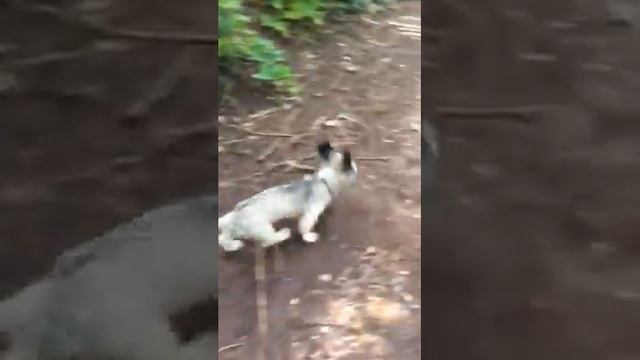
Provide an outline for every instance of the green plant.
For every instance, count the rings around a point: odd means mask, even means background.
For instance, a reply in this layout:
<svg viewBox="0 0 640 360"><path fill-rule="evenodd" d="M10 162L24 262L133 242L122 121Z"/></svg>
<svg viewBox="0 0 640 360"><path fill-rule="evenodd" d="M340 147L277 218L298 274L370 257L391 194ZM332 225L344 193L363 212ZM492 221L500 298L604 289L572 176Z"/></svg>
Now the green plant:
<svg viewBox="0 0 640 360"><path fill-rule="evenodd" d="M242 0L220 0L218 7L218 29L219 33L218 50L218 58L222 72L237 72L239 66L249 61L256 64L256 68L252 76L255 79L274 85L278 90L293 94L298 92L299 88L295 81L291 68L286 65L283 51L272 41L264 37L251 28L251 22L249 17L245 15Z"/></svg>
<svg viewBox="0 0 640 360"><path fill-rule="evenodd" d="M246 52L246 41L253 35L248 25L250 19L242 13L243 8L240 0L219 0L218 11L218 32L219 36L218 47L218 56L222 65L229 65L231 60L235 58L242 58Z"/></svg>
<svg viewBox="0 0 640 360"><path fill-rule="evenodd" d="M259 17L260 23L263 27L273 30L279 35L285 37L290 37L292 26L310 23L316 26L320 26L324 24L326 11L326 5L331 1L319 0L266 0L266 7Z"/></svg>
<svg viewBox="0 0 640 360"><path fill-rule="evenodd" d="M273 41L260 37L255 37L249 42L248 53L248 58L258 64L257 71L252 74L252 77L259 80L274 84L279 90L283 90L291 94L297 94L300 89L295 80L294 75L290 67L285 64L285 59L283 51L277 47Z"/></svg>
<svg viewBox="0 0 640 360"><path fill-rule="evenodd" d="M254 0L245 7L243 0L218 0L218 56L220 71L226 79L231 74L250 69L252 79L275 86L277 90L290 94L297 94L301 89L292 70L287 64L284 52L275 42L258 31L261 29L269 29L277 36L287 38L299 34L301 29L312 29L324 25L327 14L336 12L340 13L370 11L372 7L383 5L390 0ZM248 13L255 15L249 18Z"/></svg>

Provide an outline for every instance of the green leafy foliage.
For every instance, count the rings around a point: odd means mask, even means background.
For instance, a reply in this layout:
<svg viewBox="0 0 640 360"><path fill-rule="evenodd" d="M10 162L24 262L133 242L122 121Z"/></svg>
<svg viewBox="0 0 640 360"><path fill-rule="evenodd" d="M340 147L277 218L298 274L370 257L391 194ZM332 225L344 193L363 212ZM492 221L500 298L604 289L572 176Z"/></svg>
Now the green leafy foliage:
<svg viewBox="0 0 640 360"><path fill-rule="evenodd" d="M300 34L302 29L312 29L325 25L327 15L332 12L342 13L368 11L371 5L382 3L386 0L255 0L251 2L240 0L218 0L218 55L221 73L226 79L231 74L248 69L252 69L252 79L274 86L279 91L290 94L297 94L301 89L295 79L295 74L287 64L285 53L274 41L268 38L266 34L270 34L276 37L287 38Z"/></svg>

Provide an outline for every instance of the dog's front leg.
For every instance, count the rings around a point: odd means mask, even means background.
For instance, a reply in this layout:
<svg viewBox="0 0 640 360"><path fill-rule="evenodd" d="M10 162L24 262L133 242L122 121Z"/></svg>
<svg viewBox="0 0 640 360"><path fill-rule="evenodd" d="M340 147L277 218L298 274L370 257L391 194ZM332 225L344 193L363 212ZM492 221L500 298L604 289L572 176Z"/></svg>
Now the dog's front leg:
<svg viewBox="0 0 640 360"><path fill-rule="evenodd" d="M316 242L319 238L319 234L312 231L318 220L323 211L325 210L326 206L325 204L314 204L316 205L309 206L299 220L298 226L303 240L308 243L312 243Z"/></svg>

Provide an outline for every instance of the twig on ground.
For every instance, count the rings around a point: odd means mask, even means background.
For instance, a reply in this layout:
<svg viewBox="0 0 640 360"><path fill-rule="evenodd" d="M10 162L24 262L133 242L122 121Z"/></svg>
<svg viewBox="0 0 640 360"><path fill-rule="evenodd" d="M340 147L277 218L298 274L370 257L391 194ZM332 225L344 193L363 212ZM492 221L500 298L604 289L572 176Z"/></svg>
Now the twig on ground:
<svg viewBox="0 0 640 360"><path fill-rule="evenodd" d="M293 160L287 160L284 165L286 165L291 170L300 170L305 171L312 172L316 170L314 167L306 165L301 164Z"/></svg>
<svg viewBox="0 0 640 360"><path fill-rule="evenodd" d="M369 24L378 26L383 25L383 24L377 21L371 19L365 16L361 16L360 19L366 23L370 23Z"/></svg>
<svg viewBox="0 0 640 360"><path fill-rule="evenodd" d="M244 346L246 344L243 342L239 343L237 343L224 346L218 349L218 354L222 353L222 352L234 349L240 347Z"/></svg>
<svg viewBox="0 0 640 360"><path fill-rule="evenodd" d="M224 149L224 152L230 154L253 158L253 154L250 151L246 150L240 150Z"/></svg>
<svg viewBox="0 0 640 360"><path fill-rule="evenodd" d="M264 175L268 172L280 167L284 166L289 168L289 170L293 170L314 171L315 169L310 166L300 164L301 161L312 159L315 157L315 153L296 159L291 159L274 163L267 165L265 170L252 173L248 175L236 178L219 183L219 187L222 188L232 186L238 182L243 181Z"/></svg>
<svg viewBox="0 0 640 360"><path fill-rule="evenodd" d="M395 26L402 29L410 29L415 31L419 33L421 30L421 26L419 23L418 25L414 24L405 23L393 21L388 21L387 23L390 25Z"/></svg>
<svg viewBox="0 0 640 360"><path fill-rule="evenodd" d="M262 171L258 171L248 175L236 178L226 181L219 183L219 188L224 188L232 186L238 182L248 180L265 174L266 173Z"/></svg>
<svg viewBox="0 0 640 360"><path fill-rule="evenodd" d="M290 159L270 164L267 166L267 170L271 171L279 167L285 166L291 169L307 171L314 171L315 169L310 166L300 164L302 161L312 159L316 156L313 153L297 159Z"/></svg>
<svg viewBox="0 0 640 360"><path fill-rule="evenodd" d="M281 138L278 138L262 153L256 158L256 162L262 162L275 153L278 149L282 147L282 143ZM304 133L291 136L289 141L286 143L288 146L292 146L296 144L299 140L305 137L313 135L312 133ZM248 138L244 138L240 139L237 139L220 142L221 145L228 145L238 143L249 140ZM285 165L285 164L276 163L280 166Z"/></svg>
<svg viewBox="0 0 640 360"><path fill-rule="evenodd" d="M361 157L356 157L356 160L361 161L388 161L393 158L390 156L359 156Z"/></svg>
<svg viewBox="0 0 640 360"><path fill-rule="evenodd" d="M298 119L299 116L302 111L302 108L298 107L294 109L283 119L282 124L282 129L291 129L293 121Z"/></svg>
<svg viewBox="0 0 640 360"><path fill-rule="evenodd" d="M253 120L266 117L274 113L283 109L283 107L279 106L278 107L274 107L259 111L255 113L251 114L248 115L248 119Z"/></svg>
<svg viewBox="0 0 640 360"><path fill-rule="evenodd" d="M285 145L278 140L269 147L263 154L258 157L257 161L260 162L264 161L265 159L273 154L280 148ZM287 116L282 123L282 128L291 128L291 124L294 119L296 119L302 110L301 108L296 108L291 111ZM311 135L311 133L302 133L290 137L285 146L291 147L301 139L305 137Z"/></svg>
<svg viewBox="0 0 640 360"><path fill-rule="evenodd" d="M352 141L338 141L334 143L333 146L337 148L341 148L349 146L353 146L357 144L356 142Z"/></svg>
<svg viewBox="0 0 640 360"><path fill-rule="evenodd" d="M294 146L304 138L310 136L314 135L314 133L308 132L306 133L302 133L292 137L288 140L287 145L287 146L291 147Z"/></svg>
<svg viewBox="0 0 640 360"><path fill-rule="evenodd" d="M261 162L274 153L280 145L281 144L281 140L282 139L278 138L257 158L257 162Z"/></svg>
<svg viewBox="0 0 640 360"><path fill-rule="evenodd" d="M228 125L228 126L239 130L247 133L251 135L259 136L274 137L285 137L287 138L297 136L302 134L277 133L267 132L256 131L244 128L240 126L234 125Z"/></svg>
<svg viewBox="0 0 640 360"><path fill-rule="evenodd" d="M369 137L373 134L373 132L370 126L363 122L359 120L344 113L338 114L338 118L341 118L349 122L351 122L360 126L363 130L364 136ZM356 132L356 134L355 138L357 139L360 134Z"/></svg>
<svg viewBox="0 0 640 360"><path fill-rule="evenodd" d="M277 139L262 153L256 158L256 162L263 162L267 158L272 155L283 145L279 138L289 137L289 140L286 144L289 146L295 145L301 139L314 134L309 132L295 134L275 133L271 133L261 132L250 130L240 127L234 125L230 127L238 129L251 135L258 136L264 136L277 137ZM249 140L247 137L242 139L238 139L226 141L221 143L223 145L227 145L237 143L244 141Z"/></svg>
<svg viewBox="0 0 640 360"><path fill-rule="evenodd" d="M421 34L420 32L404 31L399 31L400 34L406 36L416 38L416 39L420 39L421 38Z"/></svg>
<svg viewBox="0 0 640 360"><path fill-rule="evenodd" d="M324 116L319 116L319 117L315 119L311 127L314 130L319 130L324 123L329 119L328 117L323 115Z"/></svg>
<svg viewBox="0 0 640 360"><path fill-rule="evenodd" d="M258 360L267 360L268 328L268 318L266 282L265 252L263 246L256 246L255 251L255 269L256 291L257 314L258 322L259 339Z"/></svg>
<svg viewBox="0 0 640 360"><path fill-rule="evenodd" d="M243 142L249 140L249 138L242 138L238 139L235 139L223 141L221 143L219 140L219 144L225 146Z"/></svg>
<svg viewBox="0 0 640 360"><path fill-rule="evenodd" d="M219 183L219 187L222 188L232 186L238 182L248 180L256 177L265 175L265 174L278 168L283 166L288 168L288 170L299 170L312 172L315 171L315 168L311 166L301 164L302 161L307 160L313 159L315 157L315 153L314 153L295 159L290 159L278 162L272 163L267 165L264 171L260 171L236 178Z"/></svg>

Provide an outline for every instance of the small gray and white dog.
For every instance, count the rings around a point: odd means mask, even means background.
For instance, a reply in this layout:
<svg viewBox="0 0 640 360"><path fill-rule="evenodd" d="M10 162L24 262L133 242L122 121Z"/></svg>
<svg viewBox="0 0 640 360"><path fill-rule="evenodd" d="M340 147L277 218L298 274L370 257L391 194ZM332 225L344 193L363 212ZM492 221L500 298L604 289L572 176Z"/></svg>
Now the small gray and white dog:
<svg viewBox="0 0 640 360"><path fill-rule="evenodd" d="M284 228L276 231L272 224L283 219L298 219L298 229L304 241L310 243L317 242L319 235L312 231L320 216L331 203L335 197L354 184L357 177L357 168L349 151L339 151L333 148L329 142L324 142L317 146L318 158L318 168L312 176L301 180L267 189L237 204L233 210L218 219L218 243L227 252L238 250L244 246L243 240L250 239L254 240L264 247L268 247L286 240L291 236L290 228Z"/></svg>

